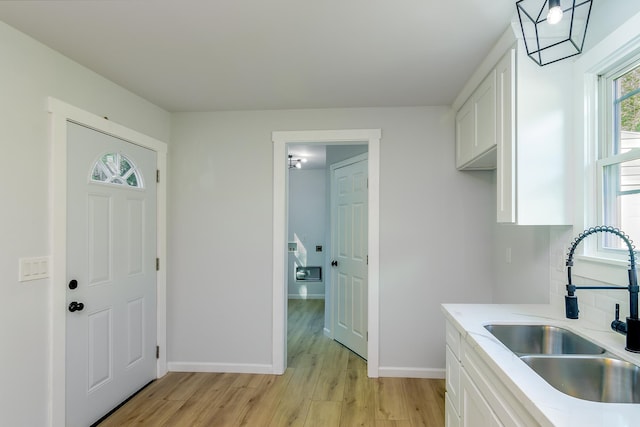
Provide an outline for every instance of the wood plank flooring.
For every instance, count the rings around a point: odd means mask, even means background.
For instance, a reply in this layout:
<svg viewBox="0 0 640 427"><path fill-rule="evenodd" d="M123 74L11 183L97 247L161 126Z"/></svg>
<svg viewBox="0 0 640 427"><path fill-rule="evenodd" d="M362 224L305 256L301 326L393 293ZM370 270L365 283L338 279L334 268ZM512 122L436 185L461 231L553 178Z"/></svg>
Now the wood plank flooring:
<svg viewBox="0 0 640 427"><path fill-rule="evenodd" d="M324 336L324 300L289 300L288 367L283 375L234 374L226 373L182 373L172 372L154 382L101 423L99 427L122 426L182 426L233 427L237 426L260 427L272 426L329 427L408 427L421 426L438 427L444 425L444 380L393 378L367 379L366 362L336 342Z"/></svg>

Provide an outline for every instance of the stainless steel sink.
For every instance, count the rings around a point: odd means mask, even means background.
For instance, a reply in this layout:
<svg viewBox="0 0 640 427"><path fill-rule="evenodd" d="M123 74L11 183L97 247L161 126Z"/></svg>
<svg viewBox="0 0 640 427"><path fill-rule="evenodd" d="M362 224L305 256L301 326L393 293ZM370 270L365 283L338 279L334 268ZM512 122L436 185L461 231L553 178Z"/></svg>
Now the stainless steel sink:
<svg viewBox="0 0 640 427"><path fill-rule="evenodd" d="M621 360L605 357L566 357L534 356L523 356L520 358L553 387L562 392L571 396L589 401L613 403L640 403L640 367Z"/></svg>
<svg viewBox="0 0 640 427"><path fill-rule="evenodd" d="M526 325L504 324L495 324L493 325L486 325L485 328L514 353L520 355L543 354L551 355L558 354L603 354L605 349L568 330L562 328L546 325Z"/></svg>

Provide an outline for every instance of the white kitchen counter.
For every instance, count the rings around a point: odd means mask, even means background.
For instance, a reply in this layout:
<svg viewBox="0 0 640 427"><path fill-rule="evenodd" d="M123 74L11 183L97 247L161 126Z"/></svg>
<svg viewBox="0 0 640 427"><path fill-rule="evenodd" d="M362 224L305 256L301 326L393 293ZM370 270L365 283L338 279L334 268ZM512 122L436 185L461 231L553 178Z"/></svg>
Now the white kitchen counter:
<svg viewBox="0 0 640 427"><path fill-rule="evenodd" d="M582 319L574 320L566 319L563 312L559 312L557 307L548 305L465 304L443 304L442 308L446 318L461 332L461 339L466 341L488 365L496 375L542 426L575 427L640 427L640 404L618 404L593 402L571 397L555 389L539 376L483 327L484 325L504 323L519 324L548 324L566 328L591 340L621 359L640 365L640 355L624 351L625 337L610 330L595 326Z"/></svg>

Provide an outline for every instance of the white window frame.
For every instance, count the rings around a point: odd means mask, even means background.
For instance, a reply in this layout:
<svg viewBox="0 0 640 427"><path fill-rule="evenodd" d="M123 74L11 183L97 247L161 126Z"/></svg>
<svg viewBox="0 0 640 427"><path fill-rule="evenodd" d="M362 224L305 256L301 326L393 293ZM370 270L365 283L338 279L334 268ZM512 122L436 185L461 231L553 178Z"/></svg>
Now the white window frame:
<svg viewBox="0 0 640 427"><path fill-rule="evenodd" d="M573 234L577 235L581 231L591 226L600 225L601 187L598 168L598 162L601 152L601 143L604 131L600 118L601 110L599 76L605 74L640 54L640 14L636 14L593 47L579 57L574 63L574 153L575 163L574 174L575 196L574 204L575 208ZM626 283L628 263L624 255L616 257L615 252L599 250L598 239L585 239L575 257L581 261L579 275L588 278L609 283Z"/></svg>
<svg viewBox="0 0 640 427"><path fill-rule="evenodd" d="M640 62L640 45L636 50L629 54L623 56L614 66L600 74L598 88L599 101L597 113L600 129L599 135L598 159L595 163L596 167L597 187L596 205L597 209L596 216L598 225L616 225L605 223L605 198L604 167L640 159L640 149L634 149L625 153L612 154L612 147L615 142L616 135L612 128L617 125L614 121L613 106L615 97L613 93L613 81L638 66ZM628 256L626 249L613 249L604 247L604 235L599 235L597 241L597 247L595 255L602 258L608 258L618 260L627 260ZM630 236L640 243L640 235ZM622 227L620 231L629 232Z"/></svg>

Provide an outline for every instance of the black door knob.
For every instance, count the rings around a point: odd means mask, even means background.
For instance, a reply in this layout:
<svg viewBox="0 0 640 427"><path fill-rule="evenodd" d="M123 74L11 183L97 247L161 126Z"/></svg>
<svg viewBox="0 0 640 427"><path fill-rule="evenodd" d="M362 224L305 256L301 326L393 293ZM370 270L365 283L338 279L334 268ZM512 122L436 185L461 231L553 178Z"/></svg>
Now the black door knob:
<svg viewBox="0 0 640 427"><path fill-rule="evenodd" d="M74 301L70 303L68 308L70 312L81 311L83 310L84 306L84 304L80 302L81 303Z"/></svg>
<svg viewBox="0 0 640 427"><path fill-rule="evenodd" d="M69 289L76 289L78 286L78 284L77 280L73 279L68 284Z"/></svg>
<svg viewBox="0 0 640 427"><path fill-rule="evenodd" d="M331 266L336 267L338 266L338 261L336 260L332 260L331 262Z"/></svg>

